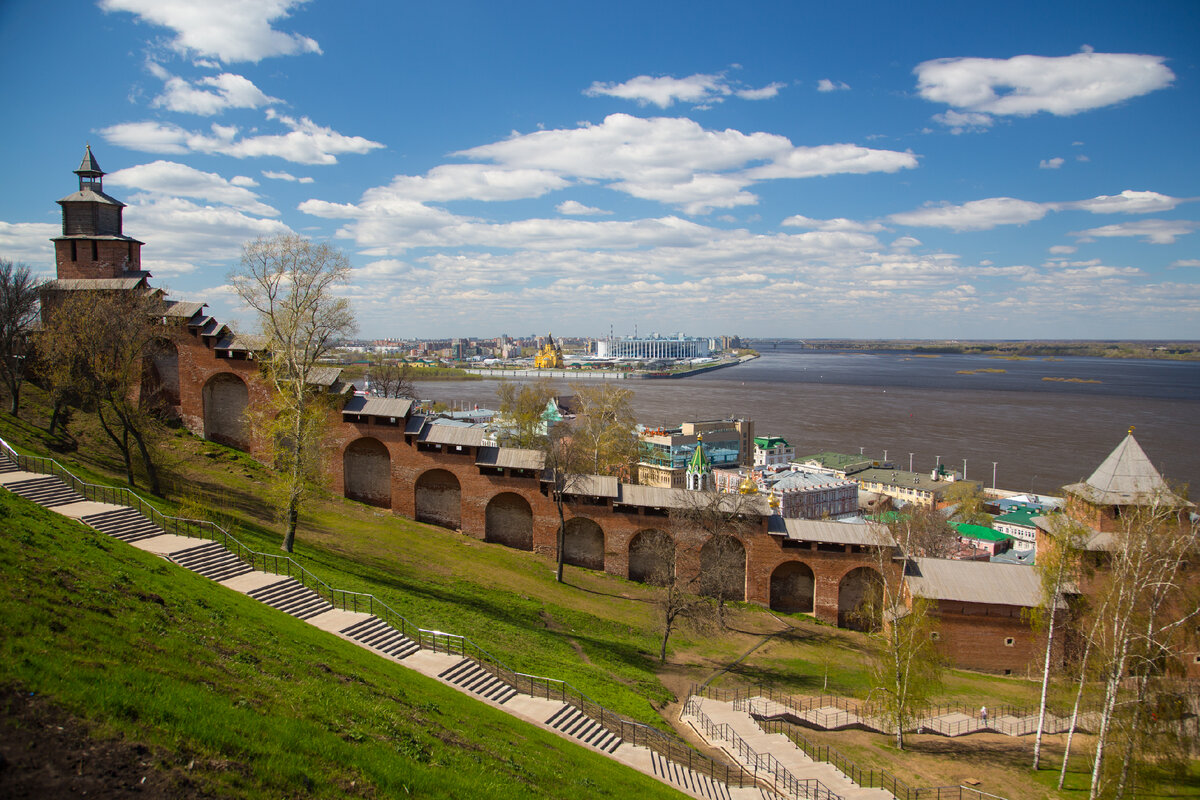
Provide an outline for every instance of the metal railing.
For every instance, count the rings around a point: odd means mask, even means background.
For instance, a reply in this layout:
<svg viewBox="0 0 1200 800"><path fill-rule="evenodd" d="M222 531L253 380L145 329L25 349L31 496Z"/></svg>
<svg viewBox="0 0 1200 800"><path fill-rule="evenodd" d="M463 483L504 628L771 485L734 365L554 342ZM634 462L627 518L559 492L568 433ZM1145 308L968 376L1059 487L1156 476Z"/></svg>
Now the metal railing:
<svg viewBox="0 0 1200 800"><path fill-rule="evenodd" d="M54 475L87 500L133 508L167 533L188 537L216 541L254 569L295 579L339 609L372 614L411 639L422 649L468 658L518 692L548 699L556 699L574 707L624 741L649 748L665 758L691 770L732 787L753 786L756 782L744 769L719 763L693 749L675 737L606 708L566 681L515 672L468 637L436 630L420 628L372 594L334 588L302 566L289 555L252 550L215 523L165 515L130 489L89 483L78 478L54 459L18 453L0 437L0 456L6 455L23 471Z"/></svg>
<svg viewBox="0 0 1200 800"><path fill-rule="evenodd" d="M831 791L816 778L798 778L771 754L757 752L727 723L716 723L702 710L700 699L694 695L688 699L680 716L691 717L700 728L705 738L711 742L715 740L726 742L735 752L735 759L752 772L756 780L760 778L760 772L767 777L770 785L777 792L799 800L843 800L841 796Z"/></svg>

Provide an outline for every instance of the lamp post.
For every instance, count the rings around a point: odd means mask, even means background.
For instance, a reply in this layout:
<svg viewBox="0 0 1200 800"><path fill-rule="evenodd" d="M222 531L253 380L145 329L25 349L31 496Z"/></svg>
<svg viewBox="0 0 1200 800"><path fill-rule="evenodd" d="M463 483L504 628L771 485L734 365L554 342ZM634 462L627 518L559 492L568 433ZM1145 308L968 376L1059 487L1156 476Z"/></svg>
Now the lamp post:
<svg viewBox="0 0 1200 800"><path fill-rule="evenodd" d="M996 476L997 462L993 462L993 478L992 487L994 491L996 488Z"/></svg>
<svg viewBox="0 0 1200 800"><path fill-rule="evenodd" d="M914 453L910 452L910 458L909 471L912 472L913 470L913 459Z"/></svg>

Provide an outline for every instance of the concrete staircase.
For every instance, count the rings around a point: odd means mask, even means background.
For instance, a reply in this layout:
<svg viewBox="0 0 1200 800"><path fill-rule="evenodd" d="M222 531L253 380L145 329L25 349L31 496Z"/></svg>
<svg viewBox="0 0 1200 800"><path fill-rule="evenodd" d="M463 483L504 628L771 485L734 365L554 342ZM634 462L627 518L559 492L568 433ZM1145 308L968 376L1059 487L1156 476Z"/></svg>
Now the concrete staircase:
<svg viewBox="0 0 1200 800"><path fill-rule="evenodd" d="M293 578L286 578L280 581L247 592L248 595L278 610L303 620L334 610L333 606L318 595Z"/></svg>
<svg viewBox="0 0 1200 800"><path fill-rule="evenodd" d="M466 658L441 673L438 677L466 691L501 705L509 701L518 694L517 690L483 668L472 659Z"/></svg>
<svg viewBox="0 0 1200 800"><path fill-rule="evenodd" d="M695 795L713 800L731 800L731 793L726 784L713 780L708 776L677 763L668 760L656 752L651 752L652 764L655 775L666 781L689 790ZM761 797L778 797L760 792Z"/></svg>
<svg viewBox="0 0 1200 800"><path fill-rule="evenodd" d="M132 543L164 534L162 529L130 507L121 508L81 517L82 522L108 535L126 542Z"/></svg>
<svg viewBox="0 0 1200 800"><path fill-rule="evenodd" d="M419 645L383 620L375 616L371 616L340 631L342 635L354 640L369 649L401 660L419 651Z"/></svg>
<svg viewBox="0 0 1200 800"><path fill-rule="evenodd" d="M19 466L6 454L0 454L0 474L4 474L21 471Z"/></svg>
<svg viewBox="0 0 1200 800"><path fill-rule="evenodd" d="M614 752L621 744L623 740L579 709L569 704L565 704L562 708L555 712L549 719L545 720L546 724L566 735L608 753Z"/></svg>
<svg viewBox="0 0 1200 800"><path fill-rule="evenodd" d="M16 494L47 508L51 508L85 501L85 499L66 486L58 477L48 476L43 478L36 478L18 481L6 484L6 488Z"/></svg>
<svg viewBox="0 0 1200 800"><path fill-rule="evenodd" d="M253 567L243 561L216 541L210 541L202 544L185 548L168 554L168 558L179 565L215 581L221 582L253 571Z"/></svg>

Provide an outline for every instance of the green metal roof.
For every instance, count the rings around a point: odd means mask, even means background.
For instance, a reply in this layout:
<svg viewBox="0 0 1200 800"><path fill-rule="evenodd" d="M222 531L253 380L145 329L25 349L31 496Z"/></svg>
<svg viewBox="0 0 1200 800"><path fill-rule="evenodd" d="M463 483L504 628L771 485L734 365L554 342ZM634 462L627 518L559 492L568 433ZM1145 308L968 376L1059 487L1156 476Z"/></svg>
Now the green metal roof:
<svg viewBox="0 0 1200 800"><path fill-rule="evenodd" d="M706 473L712 470L712 463L701 441L698 441L688 464L687 469L688 473Z"/></svg>
<svg viewBox="0 0 1200 800"><path fill-rule="evenodd" d="M980 540L989 541L1002 541L1014 538L991 528L978 525L963 523L955 526L960 536L964 536Z"/></svg>
<svg viewBox="0 0 1200 800"><path fill-rule="evenodd" d="M862 455L854 455L832 452L822 452L795 459L800 462L816 461L824 467L829 469L842 470L860 465L865 468L873 464L873 460Z"/></svg>
<svg viewBox="0 0 1200 800"><path fill-rule="evenodd" d="M1005 514L994 517L996 521L1033 528L1036 527L1032 521L1033 517L1044 516L1046 512L1027 509L1017 509Z"/></svg>
<svg viewBox="0 0 1200 800"><path fill-rule="evenodd" d="M784 438L776 436L764 436L762 437L755 437L754 442L758 447L765 449L769 449L781 446L786 447L790 445Z"/></svg>

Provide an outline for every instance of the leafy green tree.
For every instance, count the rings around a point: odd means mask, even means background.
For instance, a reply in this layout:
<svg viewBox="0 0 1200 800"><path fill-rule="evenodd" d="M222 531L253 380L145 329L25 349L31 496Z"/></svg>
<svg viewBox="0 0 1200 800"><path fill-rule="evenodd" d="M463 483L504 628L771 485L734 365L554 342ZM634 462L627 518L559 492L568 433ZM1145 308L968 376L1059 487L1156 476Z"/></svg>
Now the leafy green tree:
<svg viewBox="0 0 1200 800"><path fill-rule="evenodd" d="M240 269L228 276L242 301L256 313L263 338L260 357L262 374L271 391L268 411L253 416L261 440L270 449L285 527L282 550L292 553L301 505L321 476L321 449L330 412L313 380L322 360L339 340L354 333L356 325L349 301L336 293L349 279L350 267L348 259L340 250L294 235L283 235L267 239L261 238L244 245Z"/></svg>

